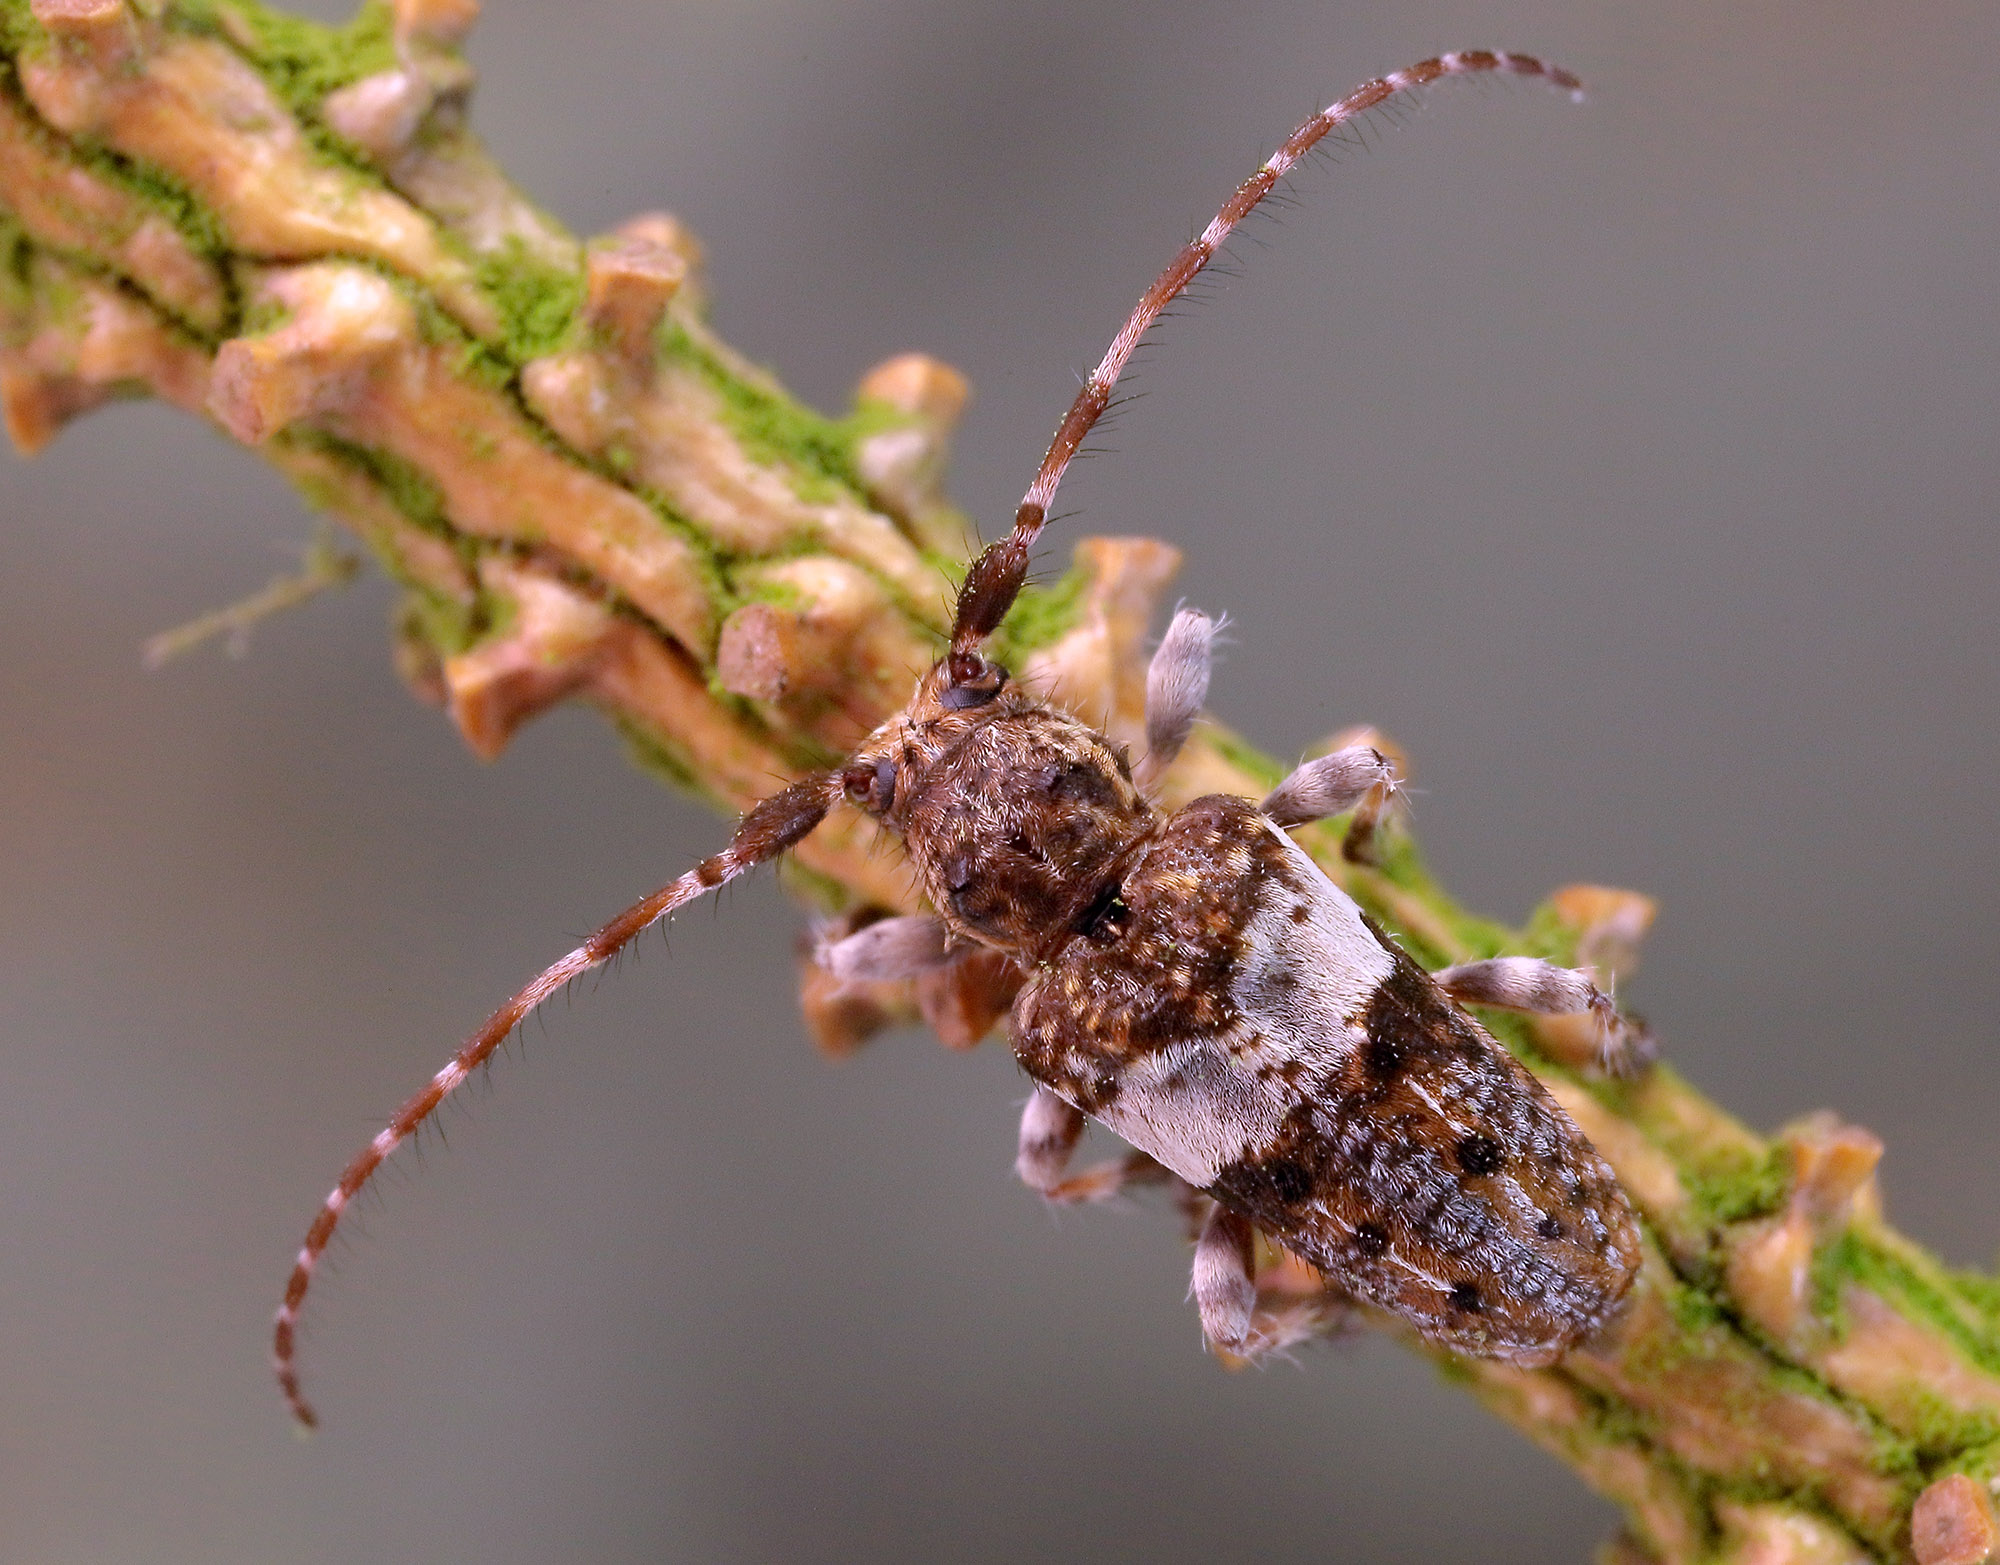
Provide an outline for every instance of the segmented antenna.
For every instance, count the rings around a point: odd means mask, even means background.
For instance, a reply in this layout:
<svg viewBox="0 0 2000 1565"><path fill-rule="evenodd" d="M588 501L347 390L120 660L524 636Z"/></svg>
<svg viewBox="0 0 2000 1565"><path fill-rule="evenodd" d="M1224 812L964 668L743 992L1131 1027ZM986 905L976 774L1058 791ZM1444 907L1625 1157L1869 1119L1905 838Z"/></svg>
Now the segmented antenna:
<svg viewBox="0 0 2000 1565"><path fill-rule="evenodd" d="M296 1326L315 1269L344 1211L395 1149L410 1138L532 1012L571 981L608 961L648 927L690 902L794 846L818 825L839 794L833 774L822 773L802 780L759 804L742 821L728 847L613 919L572 952L548 968L499 1008L443 1068L397 1111L386 1127L346 1166L305 1235L276 1315L273 1340L274 1365L280 1388L295 1419L307 1429L316 1426L316 1415L302 1394L296 1363Z"/></svg>
<svg viewBox="0 0 2000 1565"><path fill-rule="evenodd" d="M1445 54L1365 84L1301 124L1269 159L1237 188L1206 228L1177 254L1142 297L1067 411L1018 509L1011 536L985 549L970 569L959 594L951 646L951 682L970 691L996 683L977 653L978 645L998 627L1025 582L1031 548L1045 521L1051 500L1070 461L1103 412L1126 365L1157 317L1206 268L1225 239L1310 149L1333 130L1398 95L1415 91L1444 77L1496 73L1542 79L1580 99L1582 85L1572 73L1528 55L1475 51Z"/></svg>

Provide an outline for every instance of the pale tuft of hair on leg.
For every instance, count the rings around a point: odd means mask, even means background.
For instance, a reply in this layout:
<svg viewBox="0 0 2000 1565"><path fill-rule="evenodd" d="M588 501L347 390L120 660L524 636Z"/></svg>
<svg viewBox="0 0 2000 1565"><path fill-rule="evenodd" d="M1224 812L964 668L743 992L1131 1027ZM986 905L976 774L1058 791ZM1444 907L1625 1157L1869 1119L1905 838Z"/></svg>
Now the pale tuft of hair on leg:
<svg viewBox="0 0 2000 1565"><path fill-rule="evenodd" d="M1146 731L1148 750L1138 769L1142 786L1156 780L1182 750L1207 699L1216 637L1223 623L1195 609L1179 608L1148 667L1146 687Z"/></svg>
<svg viewBox="0 0 2000 1565"><path fill-rule="evenodd" d="M843 938L824 940L815 949L816 964L837 978L849 981L890 981L914 978L947 964L953 957L946 928L937 918L928 915L883 918Z"/></svg>

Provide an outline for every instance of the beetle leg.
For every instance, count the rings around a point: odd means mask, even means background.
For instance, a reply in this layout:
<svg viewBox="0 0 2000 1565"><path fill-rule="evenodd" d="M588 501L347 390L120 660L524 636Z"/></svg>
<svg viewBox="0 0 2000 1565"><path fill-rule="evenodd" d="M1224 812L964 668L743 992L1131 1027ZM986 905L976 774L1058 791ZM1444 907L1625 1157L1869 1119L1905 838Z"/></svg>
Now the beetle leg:
<svg viewBox="0 0 2000 1565"><path fill-rule="evenodd" d="M1150 788L1181 751L1205 702L1210 682L1214 636L1222 625L1199 611L1183 608L1176 613L1148 668L1146 687L1146 728L1148 751L1135 770L1135 779L1142 788Z"/></svg>
<svg viewBox="0 0 2000 1565"><path fill-rule="evenodd" d="M1016 1173L1023 1182L1049 1200L1067 1205L1103 1202L1120 1193L1128 1184L1156 1183L1171 1176L1149 1156L1136 1150L1070 1175L1066 1171L1087 1122L1083 1113L1048 1089L1038 1086L1025 1108L1020 1127Z"/></svg>
<svg viewBox="0 0 2000 1565"><path fill-rule="evenodd" d="M1025 1107L1020 1126L1016 1173L1031 1188L1051 1197L1062 1184L1073 1153L1087 1122L1082 1112L1046 1088L1037 1086Z"/></svg>
<svg viewBox="0 0 2000 1565"><path fill-rule="evenodd" d="M1393 763L1372 745L1352 745L1301 764L1263 800L1260 809L1280 827L1293 827L1351 810L1355 813L1343 843L1343 856L1351 862L1373 862L1371 846L1380 822L1396 795L1398 779Z"/></svg>
<svg viewBox="0 0 2000 1565"><path fill-rule="evenodd" d="M1260 1280L1257 1274L1256 1230L1249 1219L1222 1204L1204 1201L1208 1208L1196 1240L1190 1292L1198 1307L1205 1340L1215 1354L1231 1365L1252 1363L1328 1333L1346 1318L1345 1300L1318 1275L1280 1251L1280 1264Z"/></svg>
<svg viewBox="0 0 2000 1565"><path fill-rule="evenodd" d="M1196 1244L1192 1272L1191 1291L1199 1312L1204 1336L1213 1347L1242 1356L1246 1353L1258 1294L1254 1278L1254 1228L1247 1218L1218 1202L1211 1207Z"/></svg>
<svg viewBox="0 0 2000 1565"><path fill-rule="evenodd" d="M1610 994L1599 988L1592 970L1562 968L1536 957L1500 957L1448 967L1430 975L1455 1000L1530 1014L1557 1017L1590 1017L1596 1031L1596 1052L1599 1065L1612 1075L1630 1075L1651 1061L1652 1038L1645 1026L1620 1014Z"/></svg>
<svg viewBox="0 0 2000 1565"><path fill-rule="evenodd" d="M821 945L815 953L816 963L839 979L850 981L889 981L912 978L950 963L956 954L949 949L947 930L937 918L926 915L882 918L845 937Z"/></svg>

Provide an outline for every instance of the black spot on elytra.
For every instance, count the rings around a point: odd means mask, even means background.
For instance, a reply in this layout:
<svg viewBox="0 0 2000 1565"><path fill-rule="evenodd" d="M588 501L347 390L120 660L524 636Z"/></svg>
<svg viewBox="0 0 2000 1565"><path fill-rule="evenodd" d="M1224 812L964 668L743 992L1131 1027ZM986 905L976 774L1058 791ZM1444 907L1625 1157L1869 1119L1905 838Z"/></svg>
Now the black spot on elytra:
<svg viewBox="0 0 2000 1565"><path fill-rule="evenodd" d="M1474 1134L1462 1139L1456 1150L1460 1166L1468 1175L1483 1176L1495 1173L1504 1165L1505 1155L1499 1144L1491 1138L1482 1134Z"/></svg>
<svg viewBox="0 0 2000 1565"><path fill-rule="evenodd" d="M1379 1225L1371 1222L1360 1224L1354 1231L1353 1238L1356 1249L1366 1258L1377 1258L1387 1251L1390 1241L1387 1232Z"/></svg>
<svg viewBox="0 0 2000 1565"><path fill-rule="evenodd" d="M1541 1218L1537 1225L1537 1232L1540 1237L1547 1240L1555 1240L1563 1237L1564 1231L1562 1223L1556 1217L1549 1215Z"/></svg>
<svg viewBox="0 0 2000 1565"><path fill-rule="evenodd" d="M1360 1064L1378 1089L1386 1089L1394 1079L1406 1073L1463 1069L1463 1064L1485 1067L1480 1051L1491 1048L1456 1014L1435 983L1370 922L1369 926L1392 959L1392 969L1379 983L1358 1020L1367 1037L1360 1051Z"/></svg>
<svg viewBox="0 0 2000 1565"><path fill-rule="evenodd" d="M1311 920L1312 912L1310 905L1302 903L1293 907L1290 914L1291 920L1296 924L1305 924Z"/></svg>
<svg viewBox="0 0 2000 1565"><path fill-rule="evenodd" d="M1390 1078L1401 1072L1406 1060L1406 1054L1400 1039L1394 1036L1371 1031L1362 1052L1365 1065L1370 1074L1378 1078Z"/></svg>
<svg viewBox="0 0 2000 1565"><path fill-rule="evenodd" d="M1478 1288L1475 1284L1467 1282L1458 1284L1452 1288L1447 1300L1452 1309L1466 1313L1477 1314L1482 1310L1482 1299Z"/></svg>
<svg viewBox="0 0 2000 1565"><path fill-rule="evenodd" d="M1295 1206L1311 1194L1313 1187L1312 1175L1304 1166L1291 1158L1280 1156L1251 1165L1251 1172L1276 1203L1286 1207Z"/></svg>

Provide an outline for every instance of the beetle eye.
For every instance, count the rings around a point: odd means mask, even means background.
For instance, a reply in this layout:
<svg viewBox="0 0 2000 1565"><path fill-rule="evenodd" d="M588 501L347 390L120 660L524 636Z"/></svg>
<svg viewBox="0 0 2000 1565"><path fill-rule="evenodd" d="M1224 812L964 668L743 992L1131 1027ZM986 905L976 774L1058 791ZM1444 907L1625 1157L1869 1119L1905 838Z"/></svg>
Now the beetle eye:
<svg viewBox="0 0 2000 1565"><path fill-rule="evenodd" d="M847 767L842 774L842 785L850 800L874 814L886 815L893 805L896 785L896 774L893 762L885 756L871 763L858 760Z"/></svg>
<svg viewBox="0 0 2000 1565"><path fill-rule="evenodd" d="M886 815L893 806L896 788L896 772L893 764L887 757L877 759L874 770L872 790L869 805L876 813Z"/></svg>
<svg viewBox="0 0 2000 1565"><path fill-rule="evenodd" d="M953 653L949 667L949 681L940 694L940 702L947 710L964 710L985 704L997 696L1006 683L1007 674L1005 669L980 657L975 653Z"/></svg>

